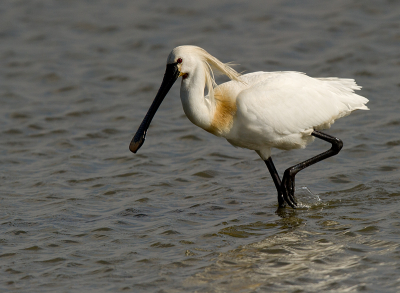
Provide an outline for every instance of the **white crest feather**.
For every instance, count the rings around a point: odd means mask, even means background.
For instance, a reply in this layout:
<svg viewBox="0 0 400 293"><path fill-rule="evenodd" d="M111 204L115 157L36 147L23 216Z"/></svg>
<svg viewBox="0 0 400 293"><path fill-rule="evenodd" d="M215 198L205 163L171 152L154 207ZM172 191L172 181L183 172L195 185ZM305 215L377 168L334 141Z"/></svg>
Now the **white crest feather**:
<svg viewBox="0 0 400 293"><path fill-rule="evenodd" d="M195 46L191 46L193 51L201 58L204 63L206 82L206 86L210 97L214 96L214 88L216 85L214 73L215 69L216 73L225 75L232 80L242 82L240 78L240 74L227 64L230 63L224 63L208 53L207 51L199 47Z"/></svg>

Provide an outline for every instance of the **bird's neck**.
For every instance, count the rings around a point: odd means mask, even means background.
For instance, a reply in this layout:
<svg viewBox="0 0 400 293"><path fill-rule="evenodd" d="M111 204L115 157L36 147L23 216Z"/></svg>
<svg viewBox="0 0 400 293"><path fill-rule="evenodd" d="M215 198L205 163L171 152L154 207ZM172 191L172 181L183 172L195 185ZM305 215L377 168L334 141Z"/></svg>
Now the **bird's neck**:
<svg viewBox="0 0 400 293"><path fill-rule="evenodd" d="M215 103L213 98L207 97L204 96L204 93L206 81L204 70L201 66L198 66L191 75L186 78L187 79L182 79L182 82L180 91L180 95L184 111L189 120L194 124L206 130L210 125L212 121L213 115L213 110L215 107Z"/></svg>
<svg viewBox="0 0 400 293"><path fill-rule="evenodd" d="M209 132L215 135L224 137L228 136L232 128L236 111L236 103L232 95L226 87L220 86L216 89L213 96L204 96L204 92L206 83L204 68L198 67L200 69L196 71L190 76L182 80L181 91L181 99L184 111L191 122Z"/></svg>

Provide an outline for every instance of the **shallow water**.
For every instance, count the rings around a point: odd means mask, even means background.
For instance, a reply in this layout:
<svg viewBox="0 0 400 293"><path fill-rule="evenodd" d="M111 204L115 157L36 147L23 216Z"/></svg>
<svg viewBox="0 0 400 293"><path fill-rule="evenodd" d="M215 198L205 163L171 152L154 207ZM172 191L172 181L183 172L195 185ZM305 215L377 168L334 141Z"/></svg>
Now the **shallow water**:
<svg viewBox="0 0 400 293"><path fill-rule="evenodd" d="M399 181L400 141L398 133L400 124L400 3L396 1L280 1L196 1L99 1L41 1L15 0L0 3L0 107L2 127L0 135L1 190L0 213L1 232L0 243L0 291L5 292L295 292L398 292L400 288L400 185ZM199 45L224 62L233 61L240 72L290 70L306 72L311 76L355 78L363 88L360 93L370 99L370 111L359 111L336 122L328 133L344 140L344 147L340 154L299 173L296 179L298 197L304 204L303 208L277 211L276 190L264 164L254 152L235 148L191 124L183 113L179 97L179 84L174 86L155 117L144 145L136 155L129 152L128 145L156 93L163 75L167 56L172 48L184 44ZM287 152L274 150L273 157L279 171L327 149L330 145L317 141L305 149Z"/></svg>

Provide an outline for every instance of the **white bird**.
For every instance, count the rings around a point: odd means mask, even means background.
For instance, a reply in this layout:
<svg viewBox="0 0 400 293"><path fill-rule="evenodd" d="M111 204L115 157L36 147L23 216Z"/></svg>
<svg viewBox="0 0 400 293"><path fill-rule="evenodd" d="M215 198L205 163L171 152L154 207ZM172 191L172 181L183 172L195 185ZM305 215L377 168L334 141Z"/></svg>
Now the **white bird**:
<svg viewBox="0 0 400 293"><path fill-rule="evenodd" d="M200 47L192 46L178 46L168 55L166 70L161 86L149 110L128 147L135 154L144 142L147 130L154 115L169 90L178 77L182 77L180 95L184 111L192 123L217 136L224 137L233 146L254 150L265 162L271 175L277 190L279 207L284 207L286 203L295 209L297 205L294 195L294 185L295 175L304 168L337 154L344 145L340 139L330 136L319 131L329 128L335 120L350 114L354 110L368 110L366 98L353 93L361 88L353 79L331 78L313 78L298 72L257 72L241 75L229 66L223 63ZM271 158L271 149L276 148L286 150L304 148L316 137L331 143L332 147L327 151L312 158L287 169L281 181ZM213 71L227 76L232 80L216 86ZM204 96L205 87L208 91L208 95Z"/></svg>

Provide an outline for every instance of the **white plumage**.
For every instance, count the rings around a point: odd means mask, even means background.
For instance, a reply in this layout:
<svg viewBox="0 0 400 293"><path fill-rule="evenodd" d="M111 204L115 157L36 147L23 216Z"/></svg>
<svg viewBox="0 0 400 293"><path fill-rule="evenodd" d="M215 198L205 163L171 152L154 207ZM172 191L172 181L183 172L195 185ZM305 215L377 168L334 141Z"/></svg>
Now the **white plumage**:
<svg viewBox="0 0 400 293"><path fill-rule="evenodd" d="M358 109L369 110L366 106L367 99L353 92L362 88L352 79L328 78L312 78L302 73L296 72L255 72L239 76L233 69L217 60L200 48L192 46L182 46L174 49L170 54L169 61L176 60L179 56L183 60L180 71L186 73L188 77L182 80L181 91L181 97L184 110L191 121L198 126L217 135L226 138L232 145L258 151L263 159L267 159L271 153L271 148L286 149L303 148L315 138L310 134L315 130L328 129L336 119L343 117ZM212 69L221 74L226 74L234 79L214 88L213 92L204 97L203 93L207 83L207 75L213 76ZM218 111L223 111L223 103L231 110L221 118L217 118ZM212 128L213 120L216 126ZM217 119L226 121L214 121Z"/></svg>
<svg viewBox="0 0 400 293"><path fill-rule="evenodd" d="M358 109L369 109L364 105L369 101L353 92L361 88L351 79L327 78L321 79L311 78L304 74L296 72L276 72L270 73L258 72L242 76L242 79L248 83L248 88L243 88L236 97L237 110L232 129L226 136L229 142L236 146L259 150L263 155L263 159L269 158L271 147L283 149L303 148L315 138L310 135L314 129L321 130L329 128L336 119L343 117ZM234 80L229 83L239 83Z"/></svg>
<svg viewBox="0 0 400 293"><path fill-rule="evenodd" d="M257 72L241 75L228 65L223 63L199 47L193 46L181 46L175 48L170 54L167 60L167 69L160 90L130 145L130 150L135 154L144 142L147 130L154 115L168 91L178 77L182 76L180 95L184 111L191 122L207 131L224 138L232 145L256 151L265 162L277 187L279 204L281 208L287 203L293 207L297 206L294 196L294 177L300 170L338 153L343 145L342 141L319 131L330 127L335 120L350 114L353 110L368 110L367 99L353 92L361 88L353 79L329 78L313 78L298 72ZM285 170L282 183L271 158L271 148L288 149L304 148L308 143L313 141L315 136L332 144L332 149ZM214 73L227 75L232 80L218 86L215 84ZM208 94L204 96L204 89L208 89Z"/></svg>

